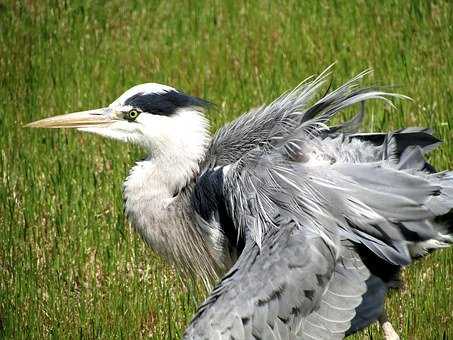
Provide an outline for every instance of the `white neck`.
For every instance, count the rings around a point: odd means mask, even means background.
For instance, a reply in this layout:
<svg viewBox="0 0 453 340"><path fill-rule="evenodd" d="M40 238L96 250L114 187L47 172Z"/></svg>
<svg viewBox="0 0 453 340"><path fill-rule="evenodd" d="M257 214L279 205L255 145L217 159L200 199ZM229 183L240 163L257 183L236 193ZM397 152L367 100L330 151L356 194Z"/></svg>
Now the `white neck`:
<svg viewBox="0 0 453 340"><path fill-rule="evenodd" d="M152 129L144 132L147 138L142 144L151 153L146 160L138 163L132 170L125 184L125 191L131 189L135 192L159 194L163 198L170 198L183 187L198 171L198 164L205 154L209 141L207 121L201 112L186 109L177 113L171 119L165 118L160 121L156 121Z"/></svg>
<svg viewBox="0 0 453 340"><path fill-rule="evenodd" d="M204 157L209 140L206 120L197 112L192 115L185 113L186 119L181 120L181 126L172 126L171 135L165 136L165 131L161 131L158 138L154 138L149 146L153 153L145 160L140 162L133 168L124 184L125 212L135 228L150 246L157 252L172 262L185 261L193 256L189 248L200 248L202 242L200 234L194 228L193 222L187 214L188 209L186 201L182 202L174 196L198 173L199 161ZM200 260L201 265L206 266L206 260Z"/></svg>

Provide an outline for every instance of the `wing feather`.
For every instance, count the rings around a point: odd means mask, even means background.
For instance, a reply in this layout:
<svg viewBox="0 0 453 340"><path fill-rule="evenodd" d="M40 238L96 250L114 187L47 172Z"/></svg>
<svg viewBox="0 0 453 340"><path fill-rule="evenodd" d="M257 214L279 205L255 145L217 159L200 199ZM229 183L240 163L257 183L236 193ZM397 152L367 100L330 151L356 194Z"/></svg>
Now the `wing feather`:
<svg viewBox="0 0 453 340"><path fill-rule="evenodd" d="M359 88L358 83L370 71L366 71L313 103L320 88L326 83L328 71L303 83L268 106L254 110L221 129L213 139L201 168L205 170L196 185L203 189L194 192L210 192L211 200L194 196L195 202L211 202L209 210L199 205L198 212L220 210L229 222L227 229L221 230L227 235L231 246L236 246L241 253L237 261L202 305L185 333L186 339L209 339L213 336L228 339L270 338L281 339L315 338L336 339L360 329L376 319L382 311L384 298L390 283L374 271L368 258L374 258L381 268L399 268L411 261L407 243L417 240L428 240L436 237L436 218L447 215L453 207L453 173L437 173L424 159L424 154L439 144L428 129L410 128L386 134L360 134L356 132L363 115L363 108L350 122L331 128L326 125L331 118L347 107L372 99L385 99L394 95L372 88ZM203 180L212 176L213 180Z"/></svg>

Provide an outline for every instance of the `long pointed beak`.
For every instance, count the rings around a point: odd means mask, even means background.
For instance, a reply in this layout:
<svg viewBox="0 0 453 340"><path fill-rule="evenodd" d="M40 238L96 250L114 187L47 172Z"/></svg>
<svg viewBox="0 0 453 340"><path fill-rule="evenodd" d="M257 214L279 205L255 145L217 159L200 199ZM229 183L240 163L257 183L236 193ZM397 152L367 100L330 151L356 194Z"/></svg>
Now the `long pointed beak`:
<svg viewBox="0 0 453 340"><path fill-rule="evenodd" d="M106 108L100 108L102 109L91 110L72 113L60 115L39 120L25 125L25 127L38 128L76 128L99 127L106 127L112 124L116 119L112 119L108 113Z"/></svg>

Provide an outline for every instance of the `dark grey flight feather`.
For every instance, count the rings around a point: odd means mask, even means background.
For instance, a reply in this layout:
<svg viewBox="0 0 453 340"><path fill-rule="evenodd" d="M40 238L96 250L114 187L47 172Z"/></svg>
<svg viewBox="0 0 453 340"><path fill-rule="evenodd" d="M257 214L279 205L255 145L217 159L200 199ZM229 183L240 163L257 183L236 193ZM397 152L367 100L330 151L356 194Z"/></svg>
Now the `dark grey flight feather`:
<svg viewBox="0 0 453 340"><path fill-rule="evenodd" d="M238 259L200 308L185 333L186 339L337 339L364 327L378 318L382 312L385 294L402 266L411 262L410 243L433 240L447 242L437 218L446 215L453 207L453 173L438 173L424 160L424 155L440 143L428 129L411 128L385 134L359 134L357 130L364 113L363 108L353 120L332 128L327 127L328 120L349 106L373 99L385 99L394 96L372 88L360 88L359 81L370 71L365 71L336 90L312 103L329 76L328 72L304 83L267 106L249 112L221 129L214 137L201 167L203 171L194 186L192 204L203 221L216 221L229 249L236 249Z"/></svg>

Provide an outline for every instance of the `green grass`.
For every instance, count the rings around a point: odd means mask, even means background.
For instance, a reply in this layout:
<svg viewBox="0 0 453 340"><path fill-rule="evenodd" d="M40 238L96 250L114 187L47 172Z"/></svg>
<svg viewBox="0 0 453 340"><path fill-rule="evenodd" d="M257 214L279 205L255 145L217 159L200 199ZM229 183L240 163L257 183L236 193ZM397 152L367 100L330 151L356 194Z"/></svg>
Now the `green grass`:
<svg viewBox="0 0 453 340"><path fill-rule="evenodd" d="M399 86L395 90L413 97L413 102L397 103L397 110L392 111L382 104L369 105L365 130L385 130L411 125L432 127L446 143L430 158L439 169L453 168L453 119L450 112L453 102L452 5L445 1L386 1L380 2L358 1L290 1L284 2L188 1L181 3L162 1L80 1L7 1L0 4L0 338L131 338L151 336L157 339L178 338L203 296L148 249L128 225L122 212L121 184L129 169L142 152L133 147L70 131L34 131L22 128L23 124L45 116L106 105L133 84L152 81L169 84L217 103L219 108L210 114L214 130L247 109L270 100L336 60L334 86L369 66L376 70L367 82ZM388 302L390 318L404 339L437 339L453 337L453 253L452 249L438 252L404 271L406 288L392 295ZM375 326L357 335L355 339L382 338L379 330Z"/></svg>

